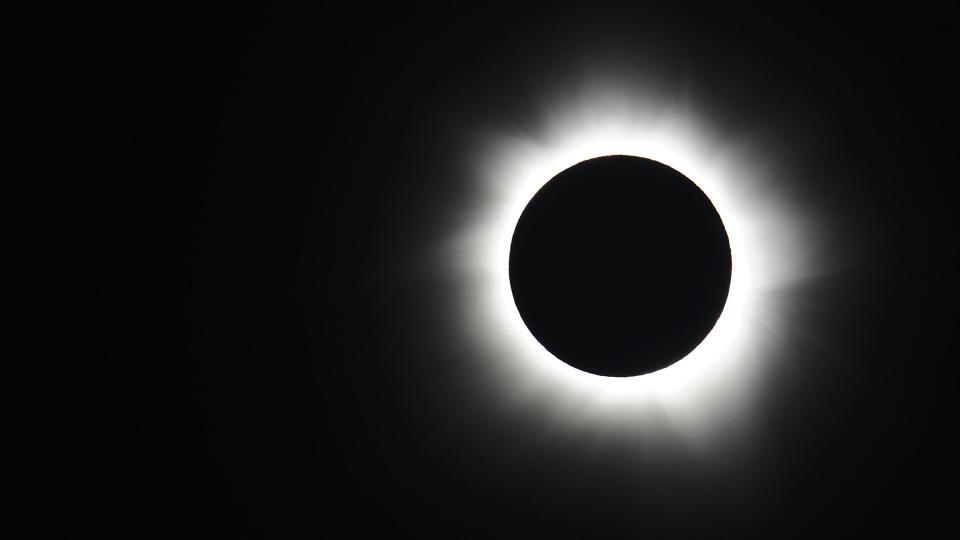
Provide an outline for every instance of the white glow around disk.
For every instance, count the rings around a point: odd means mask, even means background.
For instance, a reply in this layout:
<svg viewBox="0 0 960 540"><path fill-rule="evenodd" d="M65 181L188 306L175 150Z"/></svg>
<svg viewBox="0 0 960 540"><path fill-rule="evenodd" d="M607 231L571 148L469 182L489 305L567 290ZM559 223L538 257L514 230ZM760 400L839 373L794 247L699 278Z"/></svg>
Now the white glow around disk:
<svg viewBox="0 0 960 540"><path fill-rule="evenodd" d="M448 254L464 295L459 298L460 330L477 352L484 375L477 391L513 413L531 413L551 426L566 431L580 429L614 433L632 429L644 434L669 431L698 446L744 428L759 385L784 329L778 290L815 271L810 255L811 233L778 188L784 179L768 152L768 142L722 136L688 107L608 84L606 88L582 91L569 99L550 99L541 120L518 135L492 129L478 137L475 170L481 192L474 213L467 216ZM557 359L536 340L522 321L513 299L508 272L511 238L520 215L534 194L555 175L582 160L618 154L650 158L674 168L699 186L714 204L727 230L732 254L732 274L728 299L716 326L696 349L675 364L651 374L627 378L612 378L585 373Z"/></svg>

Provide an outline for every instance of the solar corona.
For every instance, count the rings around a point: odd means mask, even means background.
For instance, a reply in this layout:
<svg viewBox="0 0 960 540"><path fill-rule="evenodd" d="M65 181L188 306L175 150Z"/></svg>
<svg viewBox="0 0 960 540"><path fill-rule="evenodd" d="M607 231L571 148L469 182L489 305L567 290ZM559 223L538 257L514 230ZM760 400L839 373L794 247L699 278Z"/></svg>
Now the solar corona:
<svg viewBox="0 0 960 540"><path fill-rule="evenodd" d="M823 262L810 254L817 240L808 216L778 192L778 154L768 151L772 143L724 133L690 105L671 101L627 76L613 84L611 75L565 93L544 95L541 119L520 130L474 129L467 163L478 188L477 198L448 237L446 271L459 285L451 309L458 315L454 333L468 345L477 393L491 405L521 414L547 415L559 431L678 436L690 442L732 441L731 430L746 429L762 378L775 375L776 365L769 361L784 345L789 307L782 292L818 272ZM623 292L588 290L583 285L600 282L607 271L627 275L644 274ZM614 175L591 169L606 161L626 169ZM567 229L552 237L542 229ZM671 247L676 239L693 251ZM662 190L644 191L658 181Z"/></svg>

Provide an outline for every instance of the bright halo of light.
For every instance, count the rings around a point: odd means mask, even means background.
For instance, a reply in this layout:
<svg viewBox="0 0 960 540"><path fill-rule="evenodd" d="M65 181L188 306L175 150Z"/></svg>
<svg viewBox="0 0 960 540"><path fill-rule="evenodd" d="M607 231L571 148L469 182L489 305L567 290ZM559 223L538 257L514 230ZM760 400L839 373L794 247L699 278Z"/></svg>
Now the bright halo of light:
<svg viewBox="0 0 960 540"><path fill-rule="evenodd" d="M771 161L767 142L721 135L688 107L658 100L654 95L607 87L568 99L555 99L540 122L520 134L495 129L478 137L475 169L481 194L475 211L467 216L453 242L449 265L462 281L459 328L480 354L481 368L488 375L480 391L515 412L528 411L561 430L584 429L605 432L632 430L645 434L668 431L695 444L705 444L724 432L744 428L762 376L773 366L769 361L787 326L780 309L782 288L817 271L811 253L812 234L801 216L778 190L777 164ZM674 168L695 183L711 200L724 223L731 245L732 271L728 300L714 328L696 349L671 366L649 374L626 378L606 377L585 373L557 359L536 340L522 320L513 299L508 270L511 238L520 215L535 193L558 173L586 159L619 154L649 158Z"/></svg>

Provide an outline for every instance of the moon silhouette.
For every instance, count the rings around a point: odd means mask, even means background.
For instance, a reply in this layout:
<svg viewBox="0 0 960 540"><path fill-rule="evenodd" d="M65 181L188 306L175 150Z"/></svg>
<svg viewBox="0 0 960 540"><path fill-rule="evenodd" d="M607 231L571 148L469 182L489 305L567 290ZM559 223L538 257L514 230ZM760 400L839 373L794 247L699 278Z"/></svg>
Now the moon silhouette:
<svg viewBox="0 0 960 540"><path fill-rule="evenodd" d="M510 283L517 309L531 334L558 359L584 372L611 377L639 376L668 367L694 350L712 330L722 311L729 291L732 263L729 240L720 216L707 196L687 177L663 163L635 156L617 155L589 159L562 171L542 187L525 207L513 233L509 261Z"/></svg>

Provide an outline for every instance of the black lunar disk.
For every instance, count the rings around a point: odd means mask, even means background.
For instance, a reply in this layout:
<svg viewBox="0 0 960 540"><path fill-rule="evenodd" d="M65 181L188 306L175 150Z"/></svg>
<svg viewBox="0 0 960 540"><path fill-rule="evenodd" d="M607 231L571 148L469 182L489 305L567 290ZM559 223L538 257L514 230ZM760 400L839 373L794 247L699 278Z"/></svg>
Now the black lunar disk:
<svg viewBox="0 0 960 540"><path fill-rule="evenodd" d="M583 371L604 376L636 376L663 369L687 355L707 336L722 312L729 290L732 263L728 237L720 217L710 200L691 180L665 164L639 157L618 155L589 159L561 172L539 190L522 212L512 239L509 273L513 295L523 321L539 342L557 358Z"/></svg>

